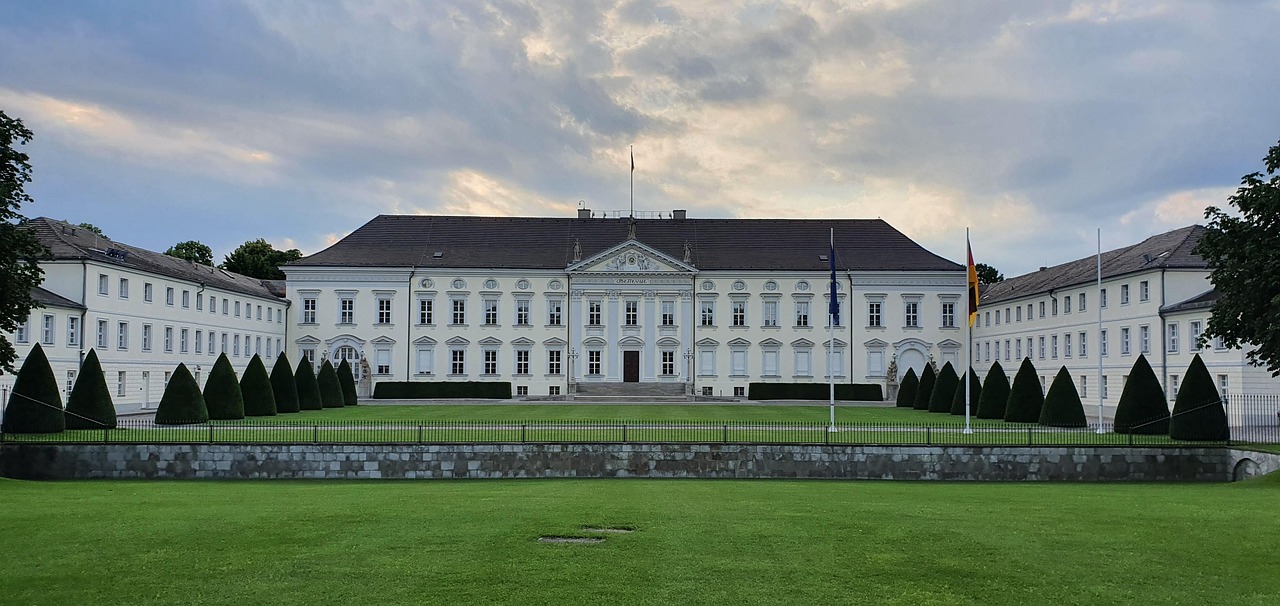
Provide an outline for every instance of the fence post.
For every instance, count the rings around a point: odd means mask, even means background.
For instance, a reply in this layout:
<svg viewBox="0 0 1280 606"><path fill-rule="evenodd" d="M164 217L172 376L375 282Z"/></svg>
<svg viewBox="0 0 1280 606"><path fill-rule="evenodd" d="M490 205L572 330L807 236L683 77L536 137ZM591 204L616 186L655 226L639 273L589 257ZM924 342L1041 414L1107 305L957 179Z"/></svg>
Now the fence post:
<svg viewBox="0 0 1280 606"><path fill-rule="evenodd" d="M209 427L208 444L214 444L214 425L210 422L208 426Z"/></svg>
<svg viewBox="0 0 1280 606"><path fill-rule="evenodd" d="M522 424L520 428L520 439L521 443L526 443L526 432L527 424Z"/></svg>
<svg viewBox="0 0 1280 606"><path fill-rule="evenodd" d="M727 444L728 441L727 436L727 424L723 426L722 431L722 439L723 443Z"/></svg>
<svg viewBox="0 0 1280 606"><path fill-rule="evenodd" d="M313 443L318 443L318 432L319 428L318 425L313 425Z"/></svg>
<svg viewBox="0 0 1280 606"><path fill-rule="evenodd" d="M926 427L926 445L930 445L932 444L931 439L931 427L927 426Z"/></svg>
<svg viewBox="0 0 1280 606"><path fill-rule="evenodd" d="M627 441L627 425L624 423L622 426L622 443L626 443Z"/></svg>
<svg viewBox="0 0 1280 606"><path fill-rule="evenodd" d="M420 422L417 427L417 440L418 444L423 444L423 426Z"/></svg>
<svg viewBox="0 0 1280 606"><path fill-rule="evenodd" d="M109 442L109 433L110 429L108 426L104 426L104 441L103 439L104 444Z"/></svg>
<svg viewBox="0 0 1280 606"><path fill-rule="evenodd" d="M1032 429L1029 425L1027 428L1027 439L1028 437L1027 445L1032 447L1033 443L1033 438Z"/></svg>

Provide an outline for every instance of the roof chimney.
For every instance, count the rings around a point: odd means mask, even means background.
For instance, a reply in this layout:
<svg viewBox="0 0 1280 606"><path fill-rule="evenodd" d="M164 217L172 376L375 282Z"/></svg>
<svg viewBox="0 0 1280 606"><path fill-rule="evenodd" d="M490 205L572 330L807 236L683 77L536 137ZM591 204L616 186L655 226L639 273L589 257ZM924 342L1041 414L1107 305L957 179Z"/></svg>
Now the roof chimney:
<svg viewBox="0 0 1280 606"><path fill-rule="evenodd" d="M1045 266L1040 266L1039 269L1039 271L1043 271L1047 270L1047 267Z"/></svg>
<svg viewBox="0 0 1280 606"><path fill-rule="evenodd" d="M672 216L673 220L681 220L681 221L686 219L686 210L682 209L673 210Z"/></svg>
<svg viewBox="0 0 1280 606"><path fill-rule="evenodd" d="M579 208L577 211L577 219L591 219L591 210L586 208Z"/></svg>

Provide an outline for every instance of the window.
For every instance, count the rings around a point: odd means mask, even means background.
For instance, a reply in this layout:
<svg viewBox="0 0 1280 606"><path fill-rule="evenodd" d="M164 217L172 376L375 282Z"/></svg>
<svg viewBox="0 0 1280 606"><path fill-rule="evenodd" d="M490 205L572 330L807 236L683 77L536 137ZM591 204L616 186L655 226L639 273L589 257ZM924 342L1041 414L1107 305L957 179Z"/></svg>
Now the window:
<svg viewBox="0 0 1280 606"><path fill-rule="evenodd" d="M1146 325L1141 325L1139 329L1140 350L1142 354L1146 354L1150 353L1150 327Z"/></svg>
<svg viewBox="0 0 1280 606"><path fill-rule="evenodd" d="M1130 327L1121 327L1121 355L1128 355L1131 353L1130 340Z"/></svg>
<svg viewBox="0 0 1280 606"><path fill-rule="evenodd" d="M203 298L198 293L195 298L196 306L196 311L203 311L204 307L203 306Z"/></svg>
<svg viewBox="0 0 1280 606"><path fill-rule="evenodd" d="M183 290L181 298L181 307L189 309L190 307L190 294L191 294L189 290Z"/></svg>
<svg viewBox="0 0 1280 606"><path fill-rule="evenodd" d="M675 302L671 300L663 300L661 303L661 324L664 326L675 326L674 318Z"/></svg>
<svg viewBox="0 0 1280 606"><path fill-rule="evenodd" d="M1004 342L1004 358L1007 362L1011 359L1010 354L1011 353L1010 340L1006 339Z"/></svg>
<svg viewBox="0 0 1280 606"><path fill-rule="evenodd" d="M732 389L734 389L734 397L745 397L746 393L746 388L743 386L736 386Z"/></svg>
<svg viewBox="0 0 1280 606"><path fill-rule="evenodd" d="M1087 332L1081 331L1078 335L1079 350L1078 355L1082 358L1087 357Z"/></svg>
<svg viewBox="0 0 1280 606"><path fill-rule="evenodd" d="M144 324L142 328L142 351L147 352L151 351L152 347L152 335L153 337L152 325L148 324Z"/></svg>
<svg viewBox="0 0 1280 606"><path fill-rule="evenodd" d="M528 396L528 386L516 386L516 396Z"/></svg>
<svg viewBox="0 0 1280 606"><path fill-rule="evenodd" d="M261 305L257 305L256 308L255 319L259 321L263 320L262 316L263 308Z"/></svg>
<svg viewBox="0 0 1280 606"><path fill-rule="evenodd" d="M763 376L767 376L774 377L779 376L779 353L777 349L764 349L762 359L762 372Z"/></svg>
<svg viewBox="0 0 1280 606"><path fill-rule="evenodd" d="M221 301L221 313L225 316L229 315L230 300L224 297Z"/></svg>
<svg viewBox="0 0 1280 606"><path fill-rule="evenodd" d="M1215 336L1213 339L1213 345L1216 350L1225 350L1226 348L1225 342L1221 336Z"/></svg>
<svg viewBox="0 0 1280 606"><path fill-rule="evenodd" d="M315 297L304 297L302 300L302 314L301 323L306 324L316 324L317 300Z"/></svg>
<svg viewBox="0 0 1280 606"><path fill-rule="evenodd" d="M1072 299L1070 295L1068 295L1063 297L1063 310L1064 314L1070 314L1072 306Z"/></svg>
<svg viewBox="0 0 1280 606"><path fill-rule="evenodd" d="M343 297L339 299L339 312L338 324L354 324L354 299L350 297ZM239 301L235 305L239 308Z"/></svg>
<svg viewBox="0 0 1280 606"><path fill-rule="evenodd" d="M97 346L99 349L103 349L107 348L108 338L108 320L97 320Z"/></svg>
<svg viewBox="0 0 1280 606"><path fill-rule="evenodd" d="M143 298L144 302L151 303L153 300L153 285L147 281L144 285Z"/></svg>
<svg viewBox="0 0 1280 606"><path fill-rule="evenodd" d="M1026 353L1028 358L1031 358L1033 355L1033 337L1026 337Z"/></svg>
<svg viewBox="0 0 1280 606"><path fill-rule="evenodd" d="M388 298L383 297L377 299L377 310L376 323L382 325L387 325L391 324L392 312L392 301Z"/></svg>
<svg viewBox="0 0 1280 606"><path fill-rule="evenodd" d="M1105 309L1107 306L1107 289L1104 288L1100 290L1100 307Z"/></svg>
<svg viewBox="0 0 1280 606"><path fill-rule="evenodd" d="M387 348L380 348L375 350L375 364L374 373L380 375L387 375L391 374L391 350Z"/></svg>
<svg viewBox="0 0 1280 606"><path fill-rule="evenodd" d="M173 328L167 325L164 329L164 351L167 353L173 353Z"/></svg>
<svg viewBox="0 0 1280 606"><path fill-rule="evenodd" d="M452 325L464 325L466 322L466 301L463 299L451 299L452 311ZM454 373L458 375L462 373Z"/></svg>
<svg viewBox="0 0 1280 606"><path fill-rule="evenodd" d="M493 375L497 374L498 353L497 350L489 349L483 350L483 374L488 375Z"/></svg>
<svg viewBox="0 0 1280 606"><path fill-rule="evenodd" d="M1199 342L1200 337L1202 333L1202 321L1191 321L1189 324L1190 335L1189 336L1191 340L1189 346L1190 348L1197 349L1201 349Z"/></svg>
<svg viewBox="0 0 1280 606"><path fill-rule="evenodd" d="M778 302L775 300L768 300L764 301L763 316L763 325L767 327L778 327Z"/></svg>
<svg viewBox="0 0 1280 606"><path fill-rule="evenodd" d="M1108 378L1105 374L1101 378L1101 382L1100 386L1101 392L1101 397L1105 400L1108 396Z"/></svg>
<svg viewBox="0 0 1280 606"><path fill-rule="evenodd" d="M128 350L128 322L118 322L117 349L122 350Z"/></svg>
<svg viewBox="0 0 1280 606"><path fill-rule="evenodd" d="M798 376L812 376L811 358L811 349L805 348L795 350L795 374Z"/></svg>
<svg viewBox="0 0 1280 606"><path fill-rule="evenodd" d="M991 361L990 349L991 351L991 342L984 342L984 361ZM997 358L998 356L998 350L997 352Z"/></svg>
<svg viewBox="0 0 1280 606"><path fill-rule="evenodd" d="M1179 383L1178 379L1178 375L1170 375L1169 388L1169 400L1175 400L1177 396Z"/></svg>
<svg viewBox="0 0 1280 606"><path fill-rule="evenodd" d="M175 289L172 287L166 287L166 291L165 304L168 306L173 306L175 301Z"/></svg>
<svg viewBox="0 0 1280 606"><path fill-rule="evenodd" d="M702 300L700 303L700 326L714 326L714 308L715 304L713 300Z"/></svg>
<svg viewBox="0 0 1280 606"><path fill-rule="evenodd" d="M416 345L415 351L416 363L416 373L420 375L429 375L433 373L434 359L434 349L432 345L428 344Z"/></svg>
<svg viewBox="0 0 1280 606"><path fill-rule="evenodd" d="M1088 377L1087 375L1080 375L1080 397L1083 399L1088 397L1088 389L1087 391L1088 383L1087 381Z"/></svg>
<svg viewBox="0 0 1280 606"><path fill-rule="evenodd" d="M1019 360L1023 359L1023 354L1022 339L1015 339L1014 343L1015 345L1015 358Z"/></svg>
<svg viewBox="0 0 1280 606"><path fill-rule="evenodd" d="M52 346L54 343L55 327L56 321L54 316L50 314L45 314L42 318L42 329L41 342L42 344Z"/></svg>
<svg viewBox="0 0 1280 606"><path fill-rule="evenodd" d="M1171 353L1176 353L1179 349L1178 337L1179 337L1179 323L1170 323L1167 327L1167 351Z"/></svg>
<svg viewBox="0 0 1280 606"><path fill-rule="evenodd" d="M1056 317L1059 313L1059 303L1058 299L1051 299L1051 315Z"/></svg>
<svg viewBox="0 0 1280 606"><path fill-rule="evenodd" d="M983 325L987 327L991 327L991 313L988 311L983 314Z"/></svg>
<svg viewBox="0 0 1280 606"><path fill-rule="evenodd" d="M119 283L119 291L118 296L122 299L129 299L129 280L126 278L120 278Z"/></svg>
<svg viewBox="0 0 1280 606"><path fill-rule="evenodd" d="M254 352L246 352L246 354L253 353L261 355L262 353L262 341L261 337L254 337ZM248 334L246 336L246 350L247 348ZM270 342L268 339L268 343Z"/></svg>
<svg viewBox="0 0 1280 606"><path fill-rule="evenodd" d="M554 326L558 326L562 324L562 301L557 299L548 301L548 324Z"/></svg>
<svg viewBox="0 0 1280 606"><path fill-rule="evenodd" d="M1150 293L1149 282L1145 280L1139 282L1139 298L1140 302L1145 302L1149 301Z"/></svg>
<svg viewBox="0 0 1280 606"><path fill-rule="evenodd" d="M525 375L529 374L529 350L522 350L515 350L515 374L521 375Z"/></svg>
<svg viewBox="0 0 1280 606"><path fill-rule="evenodd" d="M273 308L269 307L267 307L267 322L269 323L273 321Z"/></svg>
<svg viewBox="0 0 1280 606"><path fill-rule="evenodd" d="M1044 301L1039 301L1039 311L1038 315L1040 319L1044 319L1046 316L1046 305Z"/></svg>
<svg viewBox="0 0 1280 606"><path fill-rule="evenodd" d="M498 303L497 299L486 299L483 301L484 311L484 324L490 326L496 326L498 323Z"/></svg>
<svg viewBox="0 0 1280 606"><path fill-rule="evenodd" d="M1021 322L1023 318L1023 310L1020 304L1019 306L1015 308L1015 319L1017 322Z"/></svg>
<svg viewBox="0 0 1280 606"><path fill-rule="evenodd" d="M547 374L552 375L561 375L562 351L558 349L552 349L547 351L548 361Z"/></svg>
<svg viewBox="0 0 1280 606"><path fill-rule="evenodd" d="M597 299L588 301L588 324L592 326L599 326L602 324L601 317L601 309L602 305L600 300Z"/></svg>
<svg viewBox="0 0 1280 606"><path fill-rule="evenodd" d="M1120 300L1121 305L1127 305L1130 303L1129 288L1128 284L1121 285L1120 297L1121 301Z"/></svg>
<svg viewBox="0 0 1280 606"><path fill-rule="evenodd" d="M209 297L209 311L212 315L216 313L216 304L217 300L215 296L211 295Z"/></svg>
<svg viewBox="0 0 1280 606"><path fill-rule="evenodd" d="M525 326L530 325L530 301L527 299L520 299L516 301L516 325Z"/></svg>
<svg viewBox="0 0 1280 606"><path fill-rule="evenodd" d="M433 299L427 298L418 299L418 324L425 325L433 324Z"/></svg>
<svg viewBox="0 0 1280 606"><path fill-rule="evenodd" d="M1038 351L1040 360L1044 360L1046 356L1046 341L1044 336L1038 336Z"/></svg>
<svg viewBox="0 0 1280 606"><path fill-rule="evenodd" d="M560 386L556 385L548 386L548 396L557 396L561 395Z"/></svg>
<svg viewBox="0 0 1280 606"><path fill-rule="evenodd" d="M311 348L303 348L301 351L301 355L303 359L307 361L308 364L314 367L316 358L315 353L315 349ZM224 349L225 347L225 334L223 335L224 343Z"/></svg>
<svg viewBox="0 0 1280 606"><path fill-rule="evenodd" d="M108 295L108 287L109 279L106 274L99 274L98 279L98 294L104 296Z"/></svg>
<svg viewBox="0 0 1280 606"><path fill-rule="evenodd" d="M868 327L882 327L882 302L868 302Z"/></svg>
<svg viewBox="0 0 1280 606"><path fill-rule="evenodd" d="M25 318L22 322L18 323L15 329L15 342L21 344L29 342L29 320Z"/></svg>
<svg viewBox="0 0 1280 606"><path fill-rule="evenodd" d="M1086 293L1079 293L1078 298L1078 312L1086 312Z"/></svg>
<svg viewBox="0 0 1280 606"><path fill-rule="evenodd" d="M69 347L79 347L80 343L80 318L75 316L68 316L68 324L67 343Z"/></svg>
<svg viewBox="0 0 1280 606"><path fill-rule="evenodd" d="M1100 342L1099 344L1100 356L1105 357L1108 355L1108 331L1104 329L1100 333Z"/></svg>
<svg viewBox="0 0 1280 606"><path fill-rule="evenodd" d="M240 317L241 313L241 301L234 301L234 317ZM246 310L246 315L248 315L248 310Z"/></svg>
<svg viewBox="0 0 1280 606"><path fill-rule="evenodd" d="M732 318L732 326L738 327L742 327L746 326L746 301L739 300L731 302Z"/></svg>
<svg viewBox="0 0 1280 606"><path fill-rule="evenodd" d="M953 328L956 326L955 319L955 310L956 304L953 302L946 302L942 304L942 326L948 328ZM1006 309L1006 314L1008 314L1009 309Z"/></svg>
<svg viewBox="0 0 1280 606"><path fill-rule="evenodd" d="M661 352L661 375L671 376L675 374L675 351L665 350Z"/></svg>
<svg viewBox="0 0 1280 606"><path fill-rule="evenodd" d="M1001 325L1001 316L999 310L997 310L995 314L995 325L997 326Z"/></svg>
<svg viewBox="0 0 1280 606"><path fill-rule="evenodd" d="M450 374L457 375L465 375L465 350L455 349L451 351L451 361Z"/></svg>
<svg viewBox="0 0 1280 606"><path fill-rule="evenodd" d="M601 375L601 350L589 350L588 354L587 375Z"/></svg>
<svg viewBox="0 0 1280 606"><path fill-rule="evenodd" d="M1227 374L1218 374L1218 380L1219 390L1223 398L1226 398L1228 391L1228 383L1229 379Z"/></svg>
<svg viewBox="0 0 1280 606"><path fill-rule="evenodd" d="M240 334L236 334L232 336L233 344L233 356L238 357L240 354Z"/></svg>
<svg viewBox="0 0 1280 606"><path fill-rule="evenodd" d="M117 384L116 395L122 397L126 395L126 371L117 371Z"/></svg>
<svg viewBox="0 0 1280 606"><path fill-rule="evenodd" d="M702 395L709 397L714 396L714 387L704 386L702 389Z"/></svg>
<svg viewBox="0 0 1280 606"><path fill-rule="evenodd" d="M203 331L196 329L194 337L194 353L199 354L203 353Z"/></svg>
<svg viewBox="0 0 1280 606"><path fill-rule="evenodd" d="M796 319L795 325L798 327L802 327L809 326L809 301L798 301L795 303Z"/></svg>
<svg viewBox="0 0 1280 606"><path fill-rule="evenodd" d="M747 374L747 350L744 348L736 348L731 351L731 375L736 376L741 376L745 377ZM841 364L836 364L836 368L840 368ZM837 354L841 351L838 349Z"/></svg>
<svg viewBox="0 0 1280 606"><path fill-rule="evenodd" d="M638 326L638 301L634 300L628 300L624 302L624 324L628 326Z"/></svg>
<svg viewBox="0 0 1280 606"><path fill-rule="evenodd" d="M916 302L907 302L905 305L905 327L919 327L919 319L918 310L919 304Z"/></svg>
<svg viewBox="0 0 1280 606"><path fill-rule="evenodd" d="M1069 332L1063 335L1064 355L1067 358L1071 358L1073 354L1072 343L1072 336Z"/></svg>

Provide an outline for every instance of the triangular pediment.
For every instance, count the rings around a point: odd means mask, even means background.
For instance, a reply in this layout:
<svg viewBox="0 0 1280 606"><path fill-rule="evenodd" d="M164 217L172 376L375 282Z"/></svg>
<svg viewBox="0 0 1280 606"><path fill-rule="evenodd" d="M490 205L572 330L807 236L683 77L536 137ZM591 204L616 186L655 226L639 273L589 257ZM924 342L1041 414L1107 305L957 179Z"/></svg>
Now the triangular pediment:
<svg viewBox="0 0 1280 606"><path fill-rule="evenodd" d="M637 240L627 240L612 247L568 266L568 272L599 273L640 273L644 274L663 273L687 273L697 272L694 267L657 250Z"/></svg>

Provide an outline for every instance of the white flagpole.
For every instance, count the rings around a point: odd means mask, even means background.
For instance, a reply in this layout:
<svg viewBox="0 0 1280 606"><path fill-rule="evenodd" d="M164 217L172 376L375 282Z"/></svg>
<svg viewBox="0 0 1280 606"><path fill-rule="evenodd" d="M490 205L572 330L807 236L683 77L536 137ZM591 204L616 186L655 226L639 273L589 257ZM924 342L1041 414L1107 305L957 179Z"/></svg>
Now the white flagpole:
<svg viewBox="0 0 1280 606"><path fill-rule="evenodd" d="M1103 374L1102 345L1103 318L1102 307L1102 275L1100 226L1097 230L1097 300L1095 304L1098 310L1098 334L1096 348L1098 356L1098 416L1096 433L1103 434L1104 430L1103 424L1104 420L1103 415L1104 400L1103 393L1103 384L1104 378Z"/></svg>
<svg viewBox="0 0 1280 606"><path fill-rule="evenodd" d="M965 426L962 434L972 434L971 421L971 401L970 376L972 372L973 349L972 344L972 325L969 309L971 301L966 300L966 320L967 329L966 358L967 362L964 380L962 384L965 391ZM969 297L968 279L969 281L968 264L971 254L969 236L969 228L966 228L966 299Z"/></svg>
<svg viewBox="0 0 1280 606"><path fill-rule="evenodd" d="M828 302L828 318L829 330L828 355L829 395L829 432L835 432L835 396L833 358L834 346L834 324L835 318L831 311L836 301L834 298ZM834 255L834 227L830 230L830 253ZM828 285L828 296L834 297L833 286ZM834 264L834 256L829 263Z"/></svg>

